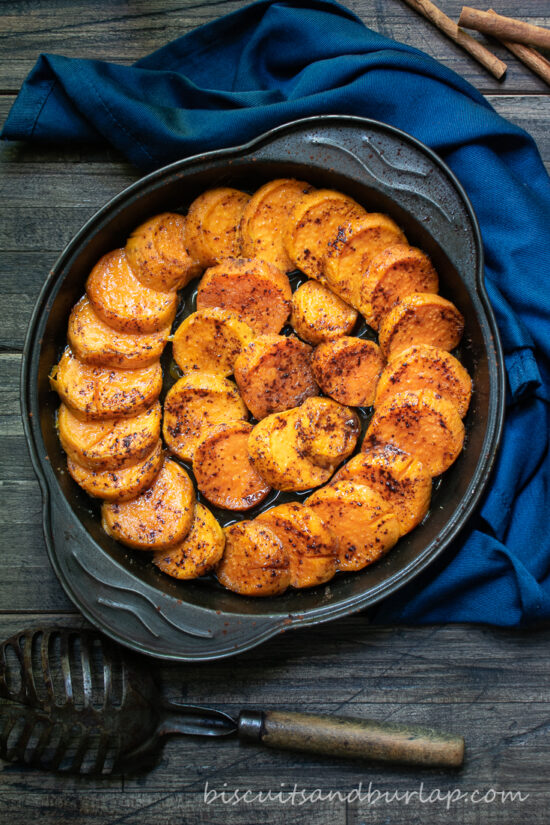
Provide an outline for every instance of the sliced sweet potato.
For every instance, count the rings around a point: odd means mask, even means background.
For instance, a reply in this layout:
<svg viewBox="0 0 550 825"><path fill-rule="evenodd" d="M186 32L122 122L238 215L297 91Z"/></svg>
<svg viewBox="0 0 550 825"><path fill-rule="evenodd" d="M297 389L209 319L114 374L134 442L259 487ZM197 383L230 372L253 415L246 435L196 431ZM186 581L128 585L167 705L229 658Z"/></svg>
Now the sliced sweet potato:
<svg viewBox="0 0 550 825"><path fill-rule="evenodd" d="M446 350L451 350L459 344L464 330L464 318L454 304L438 295L429 293L414 293L407 296L383 317L379 331L379 342L382 350L388 360L393 360L398 354L412 345L427 344Z"/></svg>
<svg viewBox="0 0 550 825"><path fill-rule="evenodd" d="M428 511L430 503L432 487L431 476L418 459L387 446L383 449L366 451L355 456L337 471L330 483L333 484L343 480L349 480L372 488L387 502L399 520L401 536L410 531L420 523Z"/></svg>
<svg viewBox="0 0 550 825"><path fill-rule="evenodd" d="M158 401L136 417L95 421L86 421L76 417L64 403L59 409L57 419L58 434L62 445L67 455L80 465L96 471L116 470L136 463L150 454L160 437L162 410Z"/></svg>
<svg viewBox="0 0 550 825"><path fill-rule="evenodd" d="M341 299L325 286L315 280L309 280L300 286L293 294L291 315L290 322L297 334L304 340L312 344L316 344L350 334L357 320L358 315L355 309Z"/></svg>
<svg viewBox="0 0 550 825"><path fill-rule="evenodd" d="M225 528L226 543L223 557L217 569L218 580L227 588L242 595L253 596L275 596L285 591L290 584L290 568L289 559L282 542L270 528L255 521L242 521Z"/></svg>
<svg viewBox="0 0 550 825"><path fill-rule="evenodd" d="M194 579L209 573L218 563L222 557L225 544L225 536L221 527L211 512L201 503L196 503L193 519L189 533L181 543L154 553L152 561L163 572L177 579Z"/></svg>
<svg viewBox="0 0 550 825"><path fill-rule="evenodd" d="M400 353L385 366L376 389L375 406L379 405L397 393L408 390L430 389L455 404L461 417L465 416L469 406L472 388L472 381L466 369L455 357L445 350L425 344L419 344L408 348Z"/></svg>
<svg viewBox="0 0 550 825"><path fill-rule="evenodd" d="M382 317L394 307L403 298L412 293L438 293L438 275L429 257L420 249L402 243L398 243L381 250L371 261L360 285L359 299L361 310L369 325L378 330Z"/></svg>
<svg viewBox="0 0 550 825"><path fill-rule="evenodd" d="M335 576L336 568L337 540L314 510L297 502L290 502L270 509L256 518L256 522L266 525L277 535L289 557L290 567L290 586L297 588L306 588L327 582Z"/></svg>
<svg viewBox="0 0 550 825"><path fill-rule="evenodd" d="M149 333L162 330L171 325L176 313L178 301L177 293L171 292L162 292L147 287L137 279L129 265L124 249L117 249L103 256L91 271L86 284L86 292L96 314L107 324L117 330L128 333Z"/></svg>
<svg viewBox="0 0 550 825"><path fill-rule="evenodd" d="M210 430L195 450L193 468L198 488L211 503L221 508L238 511L245 511L262 501L267 496L271 489L254 467L249 458L248 445L249 436L252 430L252 425L245 421L234 421L222 424Z"/></svg>
<svg viewBox="0 0 550 825"><path fill-rule="evenodd" d="M189 208L186 220L186 241L190 256L204 268L211 266L220 259L230 257L238 257L241 253L241 245L240 224L243 212L250 196L244 192L230 187L221 187L206 191L196 198Z"/></svg>
<svg viewBox="0 0 550 825"><path fill-rule="evenodd" d="M213 308L199 310L189 315L178 327L173 338L173 358L184 374L196 371L202 371L227 377L233 373L235 360L245 346L253 340L255 336L253 331L245 322L241 321L235 313L225 309Z"/></svg>
<svg viewBox="0 0 550 825"><path fill-rule="evenodd" d="M400 535L400 529L398 519L385 500L371 488L351 481L339 481L314 492L306 501L307 506L315 511L338 540L337 560L338 568L343 571L357 571L376 561L388 552L396 543Z"/></svg>
<svg viewBox="0 0 550 825"><path fill-rule="evenodd" d="M266 262L258 259L235 258L222 260L218 265L209 268L204 274L199 284L197 296L197 310L218 307L232 311L258 334L278 333L287 321L290 312L292 292L288 278L285 273Z"/></svg>
<svg viewBox="0 0 550 825"><path fill-rule="evenodd" d="M368 213L349 223L332 242L327 255L324 269L327 283L331 289L345 301L357 309L361 309L361 286L368 268L375 255L390 244L399 243L407 243L406 237L398 226L388 215L381 213Z"/></svg>
<svg viewBox="0 0 550 825"><path fill-rule="evenodd" d="M311 397L302 404L298 412L297 425L301 446L304 452L314 463L327 468L334 468L342 461L349 457L356 445L360 430L360 423L357 413L351 409L340 404L331 399L322 397Z"/></svg>
<svg viewBox="0 0 550 825"><path fill-rule="evenodd" d="M163 460L162 443L159 439L150 454L136 463L113 470L94 470L80 464L68 456L67 461L68 470L71 476L89 495L109 501L124 501L135 498L151 485L162 466Z"/></svg>
<svg viewBox="0 0 550 825"><path fill-rule="evenodd" d="M333 469L316 464L305 454L298 425L299 408L267 416L254 427L250 435L248 447L250 458L254 466L267 483L275 489L289 491L300 491L311 489L324 483L332 476Z"/></svg>
<svg viewBox="0 0 550 825"><path fill-rule="evenodd" d="M285 225L294 206L302 197L314 188L309 184L295 179L277 179L268 182L255 192L244 209L241 222L242 255L246 257L257 257L273 264L284 272L290 272L295 268L285 249L281 228Z"/></svg>
<svg viewBox="0 0 550 825"><path fill-rule="evenodd" d="M456 460L462 448L464 439L464 425L454 404L426 388L416 391L406 391L398 393L379 405L376 409L367 429L362 449L369 450L392 445L418 459L432 476L440 475Z"/></svg>
<svg viewBox="0 0 550 825"><path fill-rule="evenodd" d="M366 215L366 210L350 197L340 192L327 189L319 189L304 195L295 205L286 224L284 235L284 243L289 257L295 266L310 277L325 282L324 266L331 244L346 230L352 220L356 220Z"/></svg>
<svg viewBox="0 0 550 825"><path fill-rule="evenodd" d="M174 384L166 395L164 407L163 436L170 451L185 461L192 461L197 446L211 428L219 424L237 420L245 420L249 415L234 383L221 376L198 372L189 374L180 379Z"/></svg>
<svg viewBox="0 0 550 825"><path fill-rule="evenodd" d="M90 364L121 369L135 369L149 366L159 360L170 335L170 325L156 332L146 333L125 333L116 330L104 322L95 312L88 299L85 295L74 307L69 318L68 331L68 342L73 352L80 360Z"/></svg>
<svg viewBox="0 0 550 825"><path fill-rule="evenodd" d="M88 420L93 420L122 417L134 417L152 405L159 397L162 387L162 370L159 362L140 369L124 370L105 368L84 364L67 347L58 365L52 371L50 382L53 389L58 392L64 403L76 414Z"/></svg>
<svg viewBox="0 0 550 825"><path fill-rule="evenodd" d="M171 459L165 459L160 470L151 486L138 496L128 501L120 502L105 502L102 506L102 526L108 534L127 546L143 550L155 550L179 544L190 531L195 509L195 495L192 482L185 470Z"/></svg>
<svg viewBox="0 0 550 825"><path fill-rule="evenodd" d="M198 276L202 270L201 265L188 254L186 239L186 218L178 213L165 212L151 218L136 228L127 241L125 249L129 264L138 280L149 288L164 292L176 291L186 286L189 281Z"/></svg>
<svg viewBox="0 0 550 825"><path fill-rule="evenodd" d="M314 351L312 362L313 373L318 384L325 393L342 404L354 406L370 406L373 402L377 383L384 365L384 359L379 347L374 342L353 337L342 337L335 340L321 343Z"/></svg>
<svg viewBox="0 0 550 825"><path fill-rule="evenodd" d="M247 407L255 418L260 419L271 413L286 410L300 405L307 397L317 394L318 388L311 367L311 347L293 336L270 335L259 335L255 340L248 344L237 358L234 367L234 375L242 397Z"/></svg>

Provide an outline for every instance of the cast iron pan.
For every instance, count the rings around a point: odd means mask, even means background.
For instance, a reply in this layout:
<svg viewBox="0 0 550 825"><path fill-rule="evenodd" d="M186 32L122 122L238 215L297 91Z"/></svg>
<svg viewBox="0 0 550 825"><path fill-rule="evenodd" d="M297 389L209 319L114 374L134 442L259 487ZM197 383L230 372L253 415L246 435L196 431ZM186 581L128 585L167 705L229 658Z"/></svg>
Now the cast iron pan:
<svg viewBox="0 0 550 825"><path fill-rule="evenodd" d="M472 208L457 179L435 154L407 134L374 121L344 116L307 118L278 128L242 147L212 152L172 164L131 185L96 214L68 245L47 279L32 316L25 346L22 375L22 413L31 455L43 491L44 531L51 562L66 592L90 622L121 643L152 656L181 661L222 658L254 646L281 631L330 620L366 608L401 587L438 556L464 525L487 483L498 444L503 419L504 371L496 324L483 285L482 239ZM421 526L402 539L385 558L360 573L340 575L327 585L264 599L243 598L224 589L211 578L186 583L171 579L151 565L149 554L130 551L109 538L101 529L98 505L70 479L56 432L54 416L60 400L49 386L48 375L65 345L68 312L84 291L85 278L101 255L121 245L140 222L159 212L185 210L196 196L208 188L227 184L253 192L263 183L278 177L294 177L348 193L371 211L388 212L404 230L410 242L429 253L440 275L440 292L458 306L467 320L460 356L473 379L475 390L466 423L467 437L463 452L434 491L431 511ZM187 291L179 319L194 308L192 289ZM164 366L167 383L173 383L167 351Z"/></svg>

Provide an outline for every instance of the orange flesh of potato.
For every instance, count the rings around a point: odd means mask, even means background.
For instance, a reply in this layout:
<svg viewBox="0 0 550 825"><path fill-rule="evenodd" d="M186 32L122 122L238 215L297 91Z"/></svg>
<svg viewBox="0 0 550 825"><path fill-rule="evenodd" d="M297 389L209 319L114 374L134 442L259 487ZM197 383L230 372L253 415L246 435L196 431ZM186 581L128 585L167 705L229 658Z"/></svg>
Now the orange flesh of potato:
<svg viewBox="0 0 550 825"><path fill-rule="evenodd" d="M177 579L193 579L204 575L211 571L218 563L222 556L225 544L225 537L221 527L211 512L203 504L197 503L195 507L194 515L190 530L186 538L180 543L169 548L155 552L152 561L163 572Z"/></svg>
<svg viewBox="0 0 550 825"><path fill-rule="evenodd" d="M223 557L217 569L218 580L227 588L242 595L253 596L275 596L285 591L290 583L290 568L289 559L282 542L270 528L255 521L242 521L225 528L226 543Z"/></svg>
<svg viewBox="0 0 550 825"><path fill-rule="evenodd" d="M290 322L297 334L308 343L315 344L349 334L355 325L358 315L356 311L325 286L314 280L309 280L298 288L293 294L291 315Z"/></svg>
<svg viewBox="0 0 550 825"><path fill-rule="evenodd" d="M464 330L464 318L454 304L438 295L429 293L414 293L407 296L382 318L379 333L380 347L388 360L393 360L398 354L412 345L427 344L446 350L451 350L459 344Z"/></svg>
<svg viewBox="0 0 550 825"><path fill-rule="evenodd" d="M314 376L323 392L342 404L354 406L370 406L373 402L377 383L384 364L384 359L379 347L374 342L352 337L343 337L332 341L324 342L315 349L312 362Z"/></svg>
<svg viewBox="0 0 550 825"><path fill-rule="evenodd" d="M246 419L249 415L234 383L220 376L203 373L192 373L180 379L174 384L166 395L164 407L163 436L171 452L186 461L192 461L197 446L211 428L230 421Z"/></svg>
<svg viewBox="0 0 550 825"><path fill-rule="evenodd" d="M472 389L472 381L466 369L455 357L445 350L425 344L419 344L400 352L395 359L389 362L383 371L376 389L375 406L379 405L397 393L408 390L431 389L439 395L454 403L461 417L465 416L469 406Z"/></svg>
<svg viewBox="0 0 550 825"><path fill-rule="evenodd" d="M371 327L378 329L383 316L388 312L400 301L408 295L414 293L438 293L438 275L429 258L423 251L414 247L399 243L388 247L379 252L371 261L361 285L359 296L361 309Z"/></svg>
<svg viewBox="0 0 550 825"><path fill-rule="evenodd" d="M160 437L162 410L158 400L149 408L134 418L128 418L97 421L85 421L75 416L65 404L60 405L57 420L58 433L63 448L70 458L78 464L96 471L115 470L138 462L150 454Z"/></svg>
<svg viewBox="0 0 550 825"><path fill-rule="evenodd" d="M295 502L280 505L265 512L256 518L256 522L265 524L279 537L288 555L290 563L290 586L297 588L305 588L324 583L332 579L336 571L336 563L337 541L319 516L311 508Z"/></svg>
<svg viewBox="0 0 550 825"><path fill-rule="evenodd" d="M278 333L287 321L290 311L292 293L289 281L285 273L266 262L258 259L235 258L223 260L218 264L209 268L204 274L199 284L197 296L197 310L216 307L232 311L258 334L271 333Z"/></svg>
<svg viewBox="0 0 550 825"><path fill-rule="evenodd" d="M383 249L391 244L400 243L407 243L406 237L396 223L387 215L380 213L368 213L351 223L331 244L325 263L325 273L328 286L345 301L357 309L361 309L361 287L372 259Z"/></svg>
<svg viewBox="0 0 550 825"><path fill-rule="evenodd" d="M236 421L217 426L209 432L197 447L194 455L193 468L198 488L211 503L222 508L239 511L245 511L259 503L267 496L271 489L254 467L249 459L248 444L249 436L253 428L247 421Z"/></svg>
<svg viewBox="0 0 550 825"><path fill-rule="evenodd" d="M358 416L355 411L336 402L331 399L322 397L313 397L306 400L300 407L297 419L297 428L304 453L315 463L323 467L332 468L345 459L352 453L356 445L360 429L360 424Z"/></svg>
<svg viewBox="0 0 550 825"><path fill-rule="evenodd" d="M102 321L94 311L86 295L74 306L69 319L68 330L68 342L73 352L80 360L90 364L121 369L134 369L149 366L160 359L170 333L170 326L152 333L125 333L116 330Z"/></svg>
<svg viewBox="0 0 550 825"><path fill-rule="evenodd" d="M162 388L162 370L159 362L150 366L134 370L120 370L93 366L85 364L75 357L70 350L66 349L59 363L52 373L50 381L52 387L75 414L89 420L136 416L149 407L157 400Z"/></svg>
<svg viewBox="0 0 550 825"><path fill-rule="evenodd" d="M314 463L306 454L301 440L298 424L300 408L269 415L257 424L250 435L248 447L250 458L254 466L269 485L277 490L294 491L309 490L326 482L332 474L334 468L327 468Z"/></svg>
<svg viewBox="0 0 550 825"><path fill-rule="evenodd" d="M278 179L269 182L256 191L244 209L241 222L242 254L246 257L257 257L269 262L285 272L290 272L295 268L285 249L281 228L285 225L296 202L313 188L310 184L294 179Z"/></svg>
<svg viewBox="0 0 550 825"><path fill-rule="evenodd" d="M245 346L253 340L255 336L251 328L232 312L219 308L201 309L191 314L180 324L173 337L173 358L184 374L195 371L199 371L226 376L232 375L236 358Z"/></svg>
<svg viewBox="0 0 550 825"><path fill-rule="evenodd" d="M317 394L318 388L311 367L311 347L293 336L261 335L248 345L236 359L234 367L235 379L245 404L255 418L260 419L271 413L282 411L298 406L308 397Z"/></svg>
<svg viewBox="0 0 550 825"><path fill-rule="evenodd" d="M172 460L166 458L152 485L138 496L128 501L111 503L107 502L102 505L102 526L108 534L125 545L142 550L154 550L175 545L186 537L191 527L195 508L195 495L193 485L185 470Z"/></svg>
<svg viewBox="0 0 550 825"><path fill-rule="evenodd" d="M306 505L317 513L338 540L338 568L343 571L355 571L360 570L382 557L398 540L400 533L399 523L395 514L390 510L386 501L369 487L349 481L339 481L314 492L306 501Z"/></svg>
<svg viewBox="0 0 550 825"><path fill-rule="evenodd" d="M206 191L194 200L189 209L186 220L186 240L190 256L199 262L203 268L211 266L220 259L230 257L238 257L241 253L240 223L244 209L249 200L249 194L227 186Z"/></svg>
<svg viewBox="0 0 550 825"><path fill-rule="evenodd" d="M176 313L178 301L177 294L157 291L149 288L140 282L130 268L124 249L117 249L103 256L95 266L87 279L86 292L96 314L108 325L119 331L129 333L149 333L161 330L171 325Z"/></svg>
<svg viewBox="0 0 550 825"><path fill-rule="evenodd" d="M198 276L202 269L199 263L191 258L186 247L186 229L184 216L177 213L166 212L149 219L133 231L128 240L125 248L128 262L135 275L141 283L152 289L164 292L176 291L186 286L189 281Z"/></svg>
<svg viewBox="0 0 550 825"><path fill-rule="evenodd" d="M363 444L362 450L369 450L392 445L418 459L432 476L440 475L456 460L462 448L464 439L464 425L454 404L438 395L431 390L422 389L417 391L404 391L393 396L378 406L369 424Z"/></svg>
<svg viewBox="0 0 550 825"><path fill-rule="evenodd" d="M71 476L89 495L109 501L125 501L131 499L140 494L152 484L162 465L163 460L162 443L160 438L150 454L136 463L114 470L93 470L78 463L68 456L67 461L68 470Z"/></svg>
<svg viewBox="0 0 550 825"><path fill-rule="evenodd" d="M409 532L420 523L428 511L431 497L432 483L430 474L418 460L409 455L388 448L366 452L355 456L340 469L331 480L331 484L344 480L349 480L372 488L387 502L399 521L401 535Z"/></svg>
<svg viewBox="0 0 550 825"><path fill-rule="evenodd" d="M350 223L366 215L366 211L356 201L342 193L326 189L313 191L303 196L296 204L286 224L284 238L285 247L290 258L295 266L311 278L325 282L324 270L326 257L335 239L345 232Z"/></svg>

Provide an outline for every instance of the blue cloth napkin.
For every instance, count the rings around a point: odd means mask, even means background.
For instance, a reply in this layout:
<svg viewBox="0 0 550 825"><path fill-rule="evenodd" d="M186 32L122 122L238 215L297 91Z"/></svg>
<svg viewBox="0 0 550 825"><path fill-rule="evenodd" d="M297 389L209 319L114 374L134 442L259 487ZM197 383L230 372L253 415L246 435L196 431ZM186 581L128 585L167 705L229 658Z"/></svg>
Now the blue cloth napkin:
<svg viewBox="0 0 550 825"><path fill-rule="evenodd" d="M498 462L482 505L458 541L419 578L375 609L375 620L412 622L471 621L513 626L550 618L550 473L548 460L550 361L550 182L531 136L496 114L487 101L467 82L425 54L369 30L349 11L330 0L263 0L195 30L128 67L97 61L42 54L22 87L5 126L2 138L57 142L103 141L111 143L139 168L149 170L191 154L242 143L272 127L300 117L322 113L352 114L374 118L405 130L438 152L464 185L480 221L485 247L487 285L503 341L508 379L507 420Z"/></svg>

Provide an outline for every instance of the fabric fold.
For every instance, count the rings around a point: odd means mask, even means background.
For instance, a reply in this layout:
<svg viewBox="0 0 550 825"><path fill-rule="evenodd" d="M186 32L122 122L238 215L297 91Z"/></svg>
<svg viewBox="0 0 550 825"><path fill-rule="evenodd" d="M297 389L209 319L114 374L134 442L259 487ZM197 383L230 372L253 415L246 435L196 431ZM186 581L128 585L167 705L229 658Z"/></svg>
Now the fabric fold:
<svg viewBox="0 0 550 825"><path fill-rule="evenodd" d="M486 260L486 283L502 339L507 371L507 408L504 436L494 472L481 505L457 541L418 578L373 610L375 621L477 621L512 626L550 618L550 541L547 523L550 513L549 413L550 363L550 181L533 140L526 132L498 115L478 91L456 74L422 52L367 29L353 13L331 0L262 0L192 31L130 66L43 54L28 76L5 124L2 137L9 140L107 142L143 171L200 152L241 144L282 123L317 114L352 114L376 119L408 132L435 150L456 174L470 198L481 227Z"/></svg>

